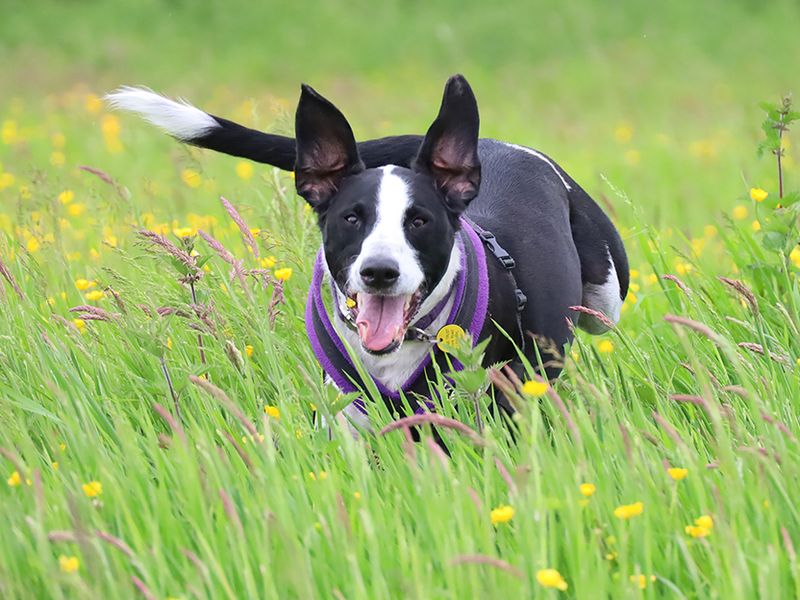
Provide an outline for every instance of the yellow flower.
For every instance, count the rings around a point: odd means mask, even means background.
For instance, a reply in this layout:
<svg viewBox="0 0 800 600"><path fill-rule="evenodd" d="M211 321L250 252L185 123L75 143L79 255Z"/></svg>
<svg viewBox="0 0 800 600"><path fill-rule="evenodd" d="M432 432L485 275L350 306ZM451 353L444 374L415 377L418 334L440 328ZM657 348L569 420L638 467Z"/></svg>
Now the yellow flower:
<svg viewBox="0 0 800 600"><path fill-rule="evenodd" d="M84 320L82 319L77 318L72 320L72 322L81 334L82 333L84 332L86 328L86 324Z"/></svg>
<svg viewBox="0 0 800 600"><path fill-rule="evenodd" d="M276 259L272 256L264 257L260 258L260 264L262 268L267 269L271 269L276 263Z"/></svg>
<svg viewBox="0 0 800 600"><path fill-rule="evenodd" d="M712 238L716 236L718 232L717 227L713 225L706 225L704 228L704 236L707 238Z"/></svg>
<svg viewBox="0 0 800 600"><path fill-rule="evenodd" d="M19 188L20 197L24 200L30 200L32 197L32 193L29 186L27 185L20 185Z"/></svg>
<svg viewBox="0 0 800 600"><path fill-rule="evenodd" d="M91 481L87 483L82 485L82 489L84 493L87 497L92 498L96 497L102 494L103 488L102 483L98 481Z"/></svg>
<svg viewBox="0 0 800 600"><path fill-rule="evenodd" d="M713 528L714 525L712 517L708 515L703 515L694 520L694 525L687 525L684 530L689 535L694 538L702 538L708 536Z"/></svg>
<svg viewBox="0 0 800 600"><path fill-rule="evenodd" d="M200 174L196 171L192 169L184 169L181 173L181 178L185 185L189 187L194 189L199 188L202 184L202 178Z"/></svg>
<svg viewBox="0 0 800 600"><path fill-rule="evenodd" d="M86 209L86 205L81 203L75 203L69 205L67 209L68 214L73 217L78 217L82 215Z"/></svg>
<svg viewBox="0 0 800 600"><path fill-rule="evenodd" d="M0 174L0 190L7 188L14 184L15 180L15 176L10 173L4 172Z"/></svg>
<svg viewBox="0 0 800 600"><path fill-rule="evenodd" d="M591 497L596 491L596 486L591 483L583 483L579 485L579 490L582 495L586 497Z"/></svg>
<svg viewBox="0 0 800 600"><path fill-rule="evenodd" d="M639 587L642 590L646 589L647 584L648 580L653 583L656 579L655 575L650 575L649 578L646 575L640 574L637 575L631 575L629 579L633 583Z"/></svg>
<svg viewBox="0 0 800 600"><path fill-rule="evenodd" d="M246 345L245 348L246 355L249 357L252 357L254 350L252 345Z"/></svg>
<svg viewBox="0 0 800 600"><path fill-rule="evenodd" d="M84 104L86 111L92 114L98 113L102 108L103 104L101 99L97 95L93 94L87 94L85 98Z"/></svg>
<svg viewBox="0 0 800 600"><path fill-rule="evenodd" d="M15 487L19 486L21 483L21 477L18 471L14 470L10 476L7 481L8 486Z"/></svg>
<svg viewBox="0 0 800 600"><path fill-rule="evenodd" d="M60 570L64 573L72 573L78 570L80 565L79 560L76 556L66 556L62 554L58 557Z"/></svg>
<svg viewBox="0 0 800 600"><path fill-rule="evenodd" d="M490 514L491 523L494 525L501 523L505 523L509 521L513 518L515 511L513 507L509 505L503 505L492 510Z"/></svg>
<svg viewBox="0 0 800 600"><path fill-rule="evenodd" d="M270 417L279 420L280 418L280 410L276 406L268 405L264 407L264 412Z"/></svg>
<svg viewBox="0 0 800 600"><path fill-rule="evenodd" d="M118 135L120 131L119 121L116 116L108 114L104 116L101 121L101 129L104 136L109 137L114 137Z"/></svg>
<svg viewBox="0 0 800 600"><path fill-rule="evenodd" d="M702 253L706 245L706 238L696 238L691 240L690 244L691 246L693 255L699 257Z"/></svg>
<svg viewBox="0 0 800 600"><path fill-rule="evenodd" d="M37 252L40 248L40 243L37 238L32 237L27 241L26 246L28 252L33 253Z"/></svg>
<svg viewBox="0 0 800 600"><path fill-rule="evenodd" d="M625 143L629 142L632 138L633 134L633 129L630 124L626 123L621 123L614 129L614 137L617 141L621 143Z"/></svg>
<svg viewBox="0 0 800 600"><path fill-rule="evenodd" d="M768 192L761 188L750 188L750 196L752 200L759 203L764 201L768 196Z"/></svg>
<svg viewBox="0 0 800 600"><path fill-rule="evenodd" d="M697 526L687 525L685 528L685 533L689 535L693 538L702 538L707 536L710 534L710 530L706 528L701 526Z"/></svg>
<svg viewBox="0 0 800 600"><path fill-rule="evenodd" d="M608 340L602 340L598 345L598 351L603 354L611 354L614 350L614 346L612 342Z"/></svg>
<svg viewBox="0 0 800 600"><path fill-rule="evenodd" d="M545 588L553 588L562 591L567 590L568 585L560 573L555 569L543 569L538 571L537 570L536 578L538 583Z"/></svg>
<svg viewBox="0 0 800 600"><path fill-rule="evenodd" d="M51 463L51 465L54 470L58 470L60 465L58 461L55 461Z"/></svg>
<svg viewBox="0 0 800 600"><path fill-rule="evenodd" d="M710 530L712 529L714 524L711 516L707 515L703 515L694 520L695 526L703 527Z"/></svg>
<svg viewBox="0 0 800 600"><path fill-rule="evenodd" d="M685 275L690 272L693 268L692 263L685 262L679 259L676 259L675 264L675 269L679 275Z"/></svg>
<svg viewBox="0 0 800 600"><path fill-rule="evenodd" d="M625 152L624 156L625 162L632 166L635 166L639 164L641 159L641 155L639 151L635 149L630 149Z"/></svg>
<svg viewBox="0 0 800 600"><path fill-rule="evenodd" d="M626 520L642 514L644 509L645 508L642 501L627 505L621 505L614 510L614 516L620 519Z"/></svg>
<svg viewBox="0 0 800 600"><path fill-rule="evenodd" d="M667 469L667 472L672 479L676 481L679 481L685 478L688 474L688 469L684 468L679 468L673 467Z"/></svg>
<svg viewBox="0 0 800 600"><path fill-rule="evenodd" d="M180 238L186 238L194 235L194 230L190 227L185 227L181 228L173 228L173 234Z"/></svg>
<svg viewBox="0 0 800 600"><path fill-rule="evenodd" d="M64 153L59 151L53 151L50 156L50 163L54 166L59 167L65 165L66 159Z"/></svg>
<svg viewBox="0 0 800 600"><path fill-rule="evenodd" d="M92 288L96 286L96 282L81 278L80 278L75 281L76 288L80 291L83 291Z"/></svg>
<svg viewBox="0 0 800 600"><path fill-rule="evenodd" d="M740 205L733 208L732 215L735 220L742 220L748 217L748 209L744 206Z"/></svg>
<svg viewBox="0 0 800 600"><path fill-rule="evenodd" d="M101 290L93 290L85 294L86 300L94 302L99 300L103 298L106 294Z"/></svg>
<svg viewBox="0 0 800 600"><path fill-rule="evenodd" d="M2 128L0 131L0 137L3 143L7 145L14 143L16 140L18 131L16 122L12 120L7 120L3 122Z"/></svg>
<svg viewBox="0 0 800 600"><path fill-rule="evenodd" d="M51 136L51 141L52 145L56 148L63 148L66 143L66 136L62 133L58 132Z"/></svg>
<svg viewBox="0 0 800 600"><path fill-rule="evenodd" d="M790 252L789 257L791 261L796 268L800 269L800 246L797 246Z"/></svg>
<svg viewBox="0 0 800 600"><path fill-rule="evenodd" d="M63 190L58 196L58 201L64 205L68 204L73 201L74 197L74 192L71 190Z"/></svg>
<svg viewBox="0 0 800 600"><path fill-rule="evenodd" d="M756 232L761 231L762 227L759 221L757 220L756 220L751 223L752 230Z"/></svg>
<svg viewBox="0 0 800 600"><path fill-rule="evenodd" d="M362 496L362 495L360 492L356 491L353 494L354 498L357 500L361 500Z"/></svg>
<svg viewBox="0 0 800 600"><path fill-rule="evenodd" d="M522 387L522 391L524 394L535 398L543 396L547 391L549 387L549 383L542 381L531 380L524 383Z"/></svg>
<svg viewBox="0 0 800 600"><path fill-rule="evenodd" d="M238 177L246 181L252 178L253 174L253 165L249 162L242 161L237 163L235 167L235 171Z"/></svg>
<svg viewBox="0 0 800 600"><path fill-rule="evenodd" d="M289 279L292 275L292 268L288 267L284 267L274 271L274 275L277 279L281 281L285 281Z"/></svg>
<svg viewBox="0 0 800 600"><path fill-rule="evenodd" d="M650 273L647 278L647 282L650 284L654 284L658 283L658 276L654 273Z"/></svg>

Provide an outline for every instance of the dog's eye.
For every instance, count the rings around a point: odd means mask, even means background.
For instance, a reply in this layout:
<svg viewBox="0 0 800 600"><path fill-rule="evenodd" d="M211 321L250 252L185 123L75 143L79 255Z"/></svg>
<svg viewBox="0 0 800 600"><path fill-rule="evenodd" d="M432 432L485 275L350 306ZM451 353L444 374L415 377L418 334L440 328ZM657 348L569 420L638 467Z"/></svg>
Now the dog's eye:
<svg viewBox="0 0 800 600"><path fill-rule="evenodd" d="M348 213L344 218L349 224L353 225L357 225L359 222L359 217L354 213Z"/></svg>
<svg viewBox="0 0 800 600"><path fill-rule="evenodd" d="M411 227L415 229L421 228L422 227L428 222L423 217L417 217L413 218L410 223Z"/></svg>

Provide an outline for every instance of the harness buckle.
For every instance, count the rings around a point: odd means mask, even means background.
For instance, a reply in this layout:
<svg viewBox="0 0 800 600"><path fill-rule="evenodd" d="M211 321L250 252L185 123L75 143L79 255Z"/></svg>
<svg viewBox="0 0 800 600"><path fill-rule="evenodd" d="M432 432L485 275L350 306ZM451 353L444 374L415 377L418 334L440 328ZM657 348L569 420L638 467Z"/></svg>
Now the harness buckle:
<svg viewBox="0 0 800 600"><path fill-rule="evenodd" d="M515 261L501 245L497 241L495 236L492 232L481 229L474 228L479 237L485 242L491 252L498 260L506 270L510 270L514 269L516 265Z"/></svg>
<svg viewBox="0 0 800 600"><path fill-rule="evenodd" d="M527 304L527 298L525 294L519 288L515 289L515 293L517 304L517 311L522 313Z"/></svg>
<svg viewBox="0 0 800 600"><path fill-rule="evenodd" d="M509 254L499 255L496 254L497 259L498 259L506 270L510 270L514 269L516 265L515 261Z"/></svg>

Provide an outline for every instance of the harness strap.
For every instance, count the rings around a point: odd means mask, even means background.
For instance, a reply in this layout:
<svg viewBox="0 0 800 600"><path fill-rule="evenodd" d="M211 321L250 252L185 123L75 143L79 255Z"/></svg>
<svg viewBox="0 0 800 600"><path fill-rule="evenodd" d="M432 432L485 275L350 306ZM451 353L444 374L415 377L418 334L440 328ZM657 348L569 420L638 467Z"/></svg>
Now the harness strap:
<svg viewBox="0 0 800 600"><path fill-rule="evenodd" d="M461 249L461 267L452 291L427 315L423 316L407 334L406 339L435 343L436 336L423 331L439 316L452 296L453 301L447 323L458 325L471 335L474 345L478 342L488 311L489 285L485 247L493 254L504 268L515 294L517 306L516 319L521 346L525 343L520 315L527 302L525 294L518 288L512 271L515 266L515 260L497 241L494 235L463 216L456 241ZM324 371L342 392L349 393L366 389L343 342L331 321L323 300L324 256L320 250L315 266L306 308L306 327L313 351ZM390 390L377 380L372 380L390 409L402 411L401 400L402 394L418 396L423 399L415 413L432 410L431 391L426 373L434 359L441 368L448 364L443 352L434 346L432 350L398 391ZM357 399L352 405L362 413L367 413L363 399ZM335 306L335 314L349 326L346 316ZM453 370L459 371L464 367L450 356Z"/></svg>
<svg viewBox="0 0 800 600"><path fill-rule="evenodd" d="M512 256L501 246L492 232L483 229L472 221L465 218L476 232L478 236L482 239L490 251L498 260L508 273L513 284L517 305L517 310L520 314L527 304L527 297L517 285L514 277L512 271L515 267L516 263Z"/></svg>
<svg viewBox="0 0 800 600"><path fill-rule="evenodd" d="M327 376L345 393L362 391L365 387L343 341L334 327L324 302L323 280L325 274L324 257L321 250L317 258L306 308L306 328L314 353ZM458 324L477 342L484 325L488 310L489 282L484 245L475 231L466 221L462 221L456 240L461 250L461 267L454 286L452 306L446 323ZM434 359L441 368L447 367L447 360L438 348L434 347L399 390L389 390L379 380L372 380L389 408L402 413L402 394L431 399L429 379L433 372L425 374ZM363 401L353 404L358 410L365 412ZM460 370L463 366L452 360L454 370ZM341 316L339 309L334 309L335 314Z"/></svg>

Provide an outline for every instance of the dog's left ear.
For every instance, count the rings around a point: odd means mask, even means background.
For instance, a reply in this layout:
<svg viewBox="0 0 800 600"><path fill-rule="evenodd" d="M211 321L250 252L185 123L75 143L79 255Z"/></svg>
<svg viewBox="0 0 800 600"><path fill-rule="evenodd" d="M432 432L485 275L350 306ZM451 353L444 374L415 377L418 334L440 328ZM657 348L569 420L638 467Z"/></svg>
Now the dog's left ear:
<svg viewBox="0 0 800 600"><path fill-rule="evenodd" d="M438 189L444 193L449 208L457 213L462 212L468 203L478 194L481 175L481 167L477 150L479 130L479 115L476 99L469 84L462 75L454 75L446 83L439 114L427 132L414 163L415 170L426 173L432 176Z"/></svg>
<svg viewBox="0 0 800 600"><path fill-rule="evenodd" d="M335 194L344 178L364 170L364 165L359 156L355 139L351 127L341 112L330 102L309 86L303 84L296 114L295 123L296 145L295 180L297 193L301 196L317 211L323 211L328 200Z"/></svg>

